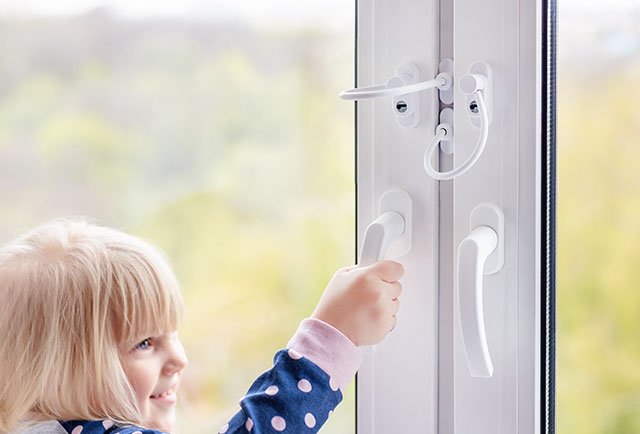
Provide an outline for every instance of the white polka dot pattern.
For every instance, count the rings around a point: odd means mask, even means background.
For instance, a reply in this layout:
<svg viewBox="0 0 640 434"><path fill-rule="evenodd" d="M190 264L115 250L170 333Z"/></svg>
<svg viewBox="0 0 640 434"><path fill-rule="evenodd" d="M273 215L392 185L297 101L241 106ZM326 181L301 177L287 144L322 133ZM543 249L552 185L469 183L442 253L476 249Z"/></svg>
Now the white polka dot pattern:
<svg viewBox="0 0 640 434"><path fill-rule="evenodd" d="M312 390L312 386L310 382L309 381L305 379L301 379L298 383L298 389L306 393L310 392Z"/></svg>
<svg viewBox="0 0 640 434"><path fill-rule="evenodd" d="M338 383L319 367L293 349L286 349L278 352L274 358L274 366L260 375L244 397L239 400L242 411L220 429L217 434L243 433L248 434L285 434L293 429L300 434L315 432L333 412L333 408L342 399ZM86 432L78 432L73 434L93 434ZM74 427L73 423L67 429Z"/></svg>
<svg viewBox="0 0 640 434"><path fill-rule="evenodd" d="M316 421L314 416L310 413L307 413L304 419L307 426L307 427L312 428L316 425Z"/></svg>
<svg viewBox="0 0 640 434"><path fill-rule="evenodd" d="M270 396L273 396L277 394L279 390L277 386L273 385L272 385L265 390L265 393Z"/></svg>
<svg viewBox="0 0 640 434"><path fill-rule="evenodd" d="M271 423L272 427L277 431L279 432L283 431L286 427L286 422L283 417L278 416L276 416L272 418Z"/></svg>
<svg viewBox="0 0 640 434"><path fill-rule="evenodd" d="M302 358L302 355L300 354L296 351L292 349L289 349L288 354L291 359L296 360Z"/></svg>
<svg viewBox="0 0 640 434"><path fill-rule="evenodd" d="M103 419L102 424L105 429L106 430L112 427L113 425L113 421L109 420L104 420Z"/></svg>
<svg viewBox="0 0 640 434"><path fill-rule="evenodd" d="M71 434L80 434L82 432L83 428L80 424L73 429Z"/></svg>
<svg viewBox="0 0 640 434"><path fill-rule="evenodd" d="M334 378L330 378L330 379L329 383L331 388L333 391L337 391L339 387L337 383L332 379Z"/></svg>

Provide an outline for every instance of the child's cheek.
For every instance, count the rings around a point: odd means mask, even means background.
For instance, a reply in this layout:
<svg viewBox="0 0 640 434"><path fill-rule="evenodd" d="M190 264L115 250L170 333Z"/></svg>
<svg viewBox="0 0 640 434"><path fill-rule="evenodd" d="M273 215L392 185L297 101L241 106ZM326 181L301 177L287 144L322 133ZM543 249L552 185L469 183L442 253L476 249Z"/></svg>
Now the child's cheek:
<svg viewBox="0 0 640 434"><path fill-rule="evenodd" d="M143 410L150 397L157 382L158 375L154 372L153 365L150 361L144 360L137 360L124 366L125 372L129 380L136 395L138 403Z"/></svg>

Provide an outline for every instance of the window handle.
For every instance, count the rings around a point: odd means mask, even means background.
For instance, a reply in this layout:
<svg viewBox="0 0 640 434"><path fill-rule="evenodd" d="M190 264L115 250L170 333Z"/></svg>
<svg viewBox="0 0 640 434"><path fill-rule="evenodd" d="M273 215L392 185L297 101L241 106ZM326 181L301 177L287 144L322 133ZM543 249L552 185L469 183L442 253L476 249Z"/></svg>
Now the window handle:
<svg viewBox="0 0 640 434"><path fill-rule="evenodd" d="M404 191L400 189L393 189L384 193L379 202L379 216L366 227L359 255L358 266L365 266L370 265L383 259L388 255L392 257L401 257L408 253L411 248L412 224L412 202L410 196ZM377 344L369 347L361 347L361 353L366 356L372 356L376 353Z"/></svg>
<svg viewBox="0 0 640 434"><path fill-rule="evenodd" d="M384 193L379 200L378 217L368 225L365 231L359 255L358 265L363 266L370 265L387 257L399 258L407 254L411 248L412 224L412 202L410 196L403 190L395 188Z"/></svg>
<svg viewBox="0 0 640 434"><path fill-rule="evenodd" d="M457 299L464 351L471 376L476 377L492 377L493 367L487 343L484 318L483 299L483 283L484 275L493 274L502 268L504 260L504 218L499 207L490 203L485 203L475 208L471 214L472 229L469 235L460 243L457 253Z"/></svg>
<svg viewBox="0 0 640 434"><path fill-rule="evenodd" d="M404 232L405 226L405 222L401 215L394 211L386 211L366 227L358 264L358 266L365 266L370 265L384 258L385 254L390 243L397 238ZM376 353L377 345L361 348L361 354L371 356Z"/></svg>
<svg viewBox="0 0 640 434"><path fill-rule="evenodd" d="M394 211L386 211L366 227L358 264L362 266L370 265L384 258L385 254L390 243L400 236L404 232L405 222L401 215Z"/></svg>

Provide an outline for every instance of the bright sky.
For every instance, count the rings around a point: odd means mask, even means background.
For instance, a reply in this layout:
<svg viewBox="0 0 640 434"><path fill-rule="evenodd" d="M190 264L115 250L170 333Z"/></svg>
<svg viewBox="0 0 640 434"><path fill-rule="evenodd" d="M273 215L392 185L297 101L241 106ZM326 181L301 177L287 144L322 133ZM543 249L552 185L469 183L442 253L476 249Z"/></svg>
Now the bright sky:
<svg viewBox="0 0 640 434"><path fill-rule="evenodd" d="M318 25L326 29L343 30L350 31L354 25L355 0L0 0L0 16L51 15L68 15L81 14L99 7L107 7L120 16L131 19L157 17L172 17L193 18L220 21L237 20L257 27L272 27L285 26L290 28L299 26ZM640 0L558 0L560 22L568 28L574 25L580 26L584 30L568 32L578 38L582 38L580 34L598 32L601 27L615 27L616 22L623 19L627 12L640 10ZM591 23L585 28L586 23Z"/></svg>
<svg viewBox="0 0 640 434"><path fill-rule="evenodd" d="M354 10L355 0L194 0L35 0L0 0L0 14L14 13L23 14L61 15L82 13L100 6L109 6L122 15L132 18L155 16L199 16L203 14L216 17L235 16L254 17L265 16L272 17L279 16L285 19L292 16L316 16L321 19L332 16L332 11ZM559 0L558 3L561 10L605 11L610 10L624 10L639 7L639 0Z"/></svg>
<svg viewBox="0 0 640 434"><path fill-rule="evenodd" d="M221 20L238 19L252 24L263 25L274 25L281 23L289 25L317 23L334 28L353 28L355 4L353 0L0 0L0 15L64 15L84 13L98 7L107 7L118 15L132 19L154 17L177 17Z"/></svg>

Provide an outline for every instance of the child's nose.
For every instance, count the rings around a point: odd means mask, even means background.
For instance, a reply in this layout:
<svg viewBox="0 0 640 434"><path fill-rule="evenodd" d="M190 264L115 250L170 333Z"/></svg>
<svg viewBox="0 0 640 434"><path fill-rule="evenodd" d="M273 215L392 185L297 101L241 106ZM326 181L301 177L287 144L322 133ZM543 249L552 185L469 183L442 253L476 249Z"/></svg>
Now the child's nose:
<svg viewBox="0 0 640 434"><path fill-rule="evenodd" d="M165 375L171 375L178 371L180 371L185 368L188 363L184 348L180 342L181 341L176 340L171 347L168 360L164 368Z"/></svg>

